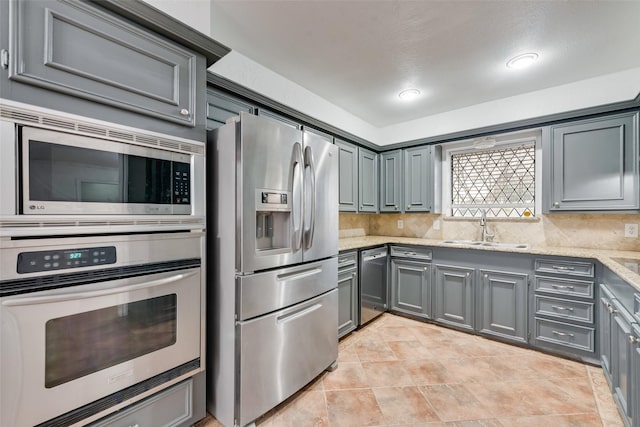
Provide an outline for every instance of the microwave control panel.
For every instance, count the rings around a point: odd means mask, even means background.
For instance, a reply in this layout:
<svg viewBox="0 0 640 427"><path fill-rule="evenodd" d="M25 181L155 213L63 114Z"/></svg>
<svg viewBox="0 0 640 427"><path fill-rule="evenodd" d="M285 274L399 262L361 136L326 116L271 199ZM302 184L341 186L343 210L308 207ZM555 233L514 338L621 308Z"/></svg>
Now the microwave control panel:
<svg viewBox="0 0 640 427"><path fill-rule="evenodd" d="M99 247L43 251L23 252L18 254L17 265L17 272L21 274L28 273L86 267L99 265L112 264L116 263L116 249L113 245L108 247Z"/></svg>
<svg viewBox="0 0 640 427"><path fill-rule="evenodd" d="M190 204L190 164L187 163L173 162L173 194L172 196L173 204Z"/></svg>

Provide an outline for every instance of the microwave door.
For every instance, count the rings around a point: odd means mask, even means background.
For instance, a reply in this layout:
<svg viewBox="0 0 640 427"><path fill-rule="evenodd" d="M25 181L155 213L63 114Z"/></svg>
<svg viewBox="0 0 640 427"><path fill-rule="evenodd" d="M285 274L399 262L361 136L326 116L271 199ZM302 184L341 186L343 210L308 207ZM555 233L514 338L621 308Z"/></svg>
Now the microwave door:
<svg viewBox="0 0 640 427"><path fill-rule="evenodd" d="M303 261L305 262L337 255L338 249L338 148L314 133L304 132L304 182L305 188L304 205L303 250Z"/></svg>
<svg viewBox="0 0 640 427"><path fill-rule="evenodd" d="M238 271L250 272L290 265L302 262L302 206L303 176L302 139L300 131L261 117L243 114L235 130L240 133L240 137L235 139L240 145L237 150L239 154L237 187L239 205L237 214L241 217L237 231L241 241Z"/></svg>

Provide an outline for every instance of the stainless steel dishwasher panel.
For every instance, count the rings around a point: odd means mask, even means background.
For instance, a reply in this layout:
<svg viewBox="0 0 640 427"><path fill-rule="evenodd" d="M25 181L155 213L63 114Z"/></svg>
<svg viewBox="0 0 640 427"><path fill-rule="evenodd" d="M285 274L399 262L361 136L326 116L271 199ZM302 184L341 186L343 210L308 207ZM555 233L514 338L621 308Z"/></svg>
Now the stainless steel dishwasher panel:
<svg viewBox="0 0 640 427"><path fill-rule="evenodd" d="M360 252L360 325L364 325L387 310L388 305L387 272L388 259L386 246L372 249L364 250Z"/></svg>
<svg viewBox="0 0 640 427"><path fill-rule="evenodd" d="M260 416L296 392L328 367L338 358L338 290L334 290L286 309L250 320L238 322L240 377L240 395L238 412L239 424L243 426Z"/></svg>

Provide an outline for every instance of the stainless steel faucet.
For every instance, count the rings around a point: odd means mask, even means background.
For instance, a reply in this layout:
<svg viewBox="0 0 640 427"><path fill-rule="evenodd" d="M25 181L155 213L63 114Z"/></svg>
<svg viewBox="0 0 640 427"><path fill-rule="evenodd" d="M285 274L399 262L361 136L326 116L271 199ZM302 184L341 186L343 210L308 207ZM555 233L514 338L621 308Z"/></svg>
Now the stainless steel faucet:
<svg viewBox="0 0 640 427"><path fill-rule="evenodd" d="M489 231L487 226L486 209L481 209L480 227L482 228L482 241L485 242L488 240L492 240L492 239L495 235L496 234Z"/></svg>

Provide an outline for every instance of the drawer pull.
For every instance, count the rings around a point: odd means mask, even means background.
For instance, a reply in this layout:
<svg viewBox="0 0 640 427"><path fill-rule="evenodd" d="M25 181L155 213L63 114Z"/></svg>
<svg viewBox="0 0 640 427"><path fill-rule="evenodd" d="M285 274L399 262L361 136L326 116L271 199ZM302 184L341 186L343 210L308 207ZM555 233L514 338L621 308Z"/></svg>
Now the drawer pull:
<svg viewBox="0 0 640 427"><path fill-rule="evenodd" d="M566 336L574 338L574 334L570 333L566 333L560 332L553 330L552 329L552 333L556 335L564 337Z"/></svg>
<svg viewBox="0 0 640 427"><path fill-rule="evenodd" d="M573 290L574 288L574 286L564 285L551 285L552 288L557 289L564 289Z"/></svg>
<svg viewBox="0 0 640 427"><path fill-rule="evenodd" d="M417 253L415 252L404 252L404 255L407 256L417 255Z"/></svg>
<svg viewBox="0 0 640 427"><path fill-rule="evenodd" d="M552 265L552 269L562 271L574 271L575 269L574 267L568 266L562 266Z"/></svg>
<svg viewBox="0 0 640 427"><path fill-rule="evenodd" d="M574 310L574 308L559 306L552 305L552 308L556 310L564 310L573 312Z"/></svg>

